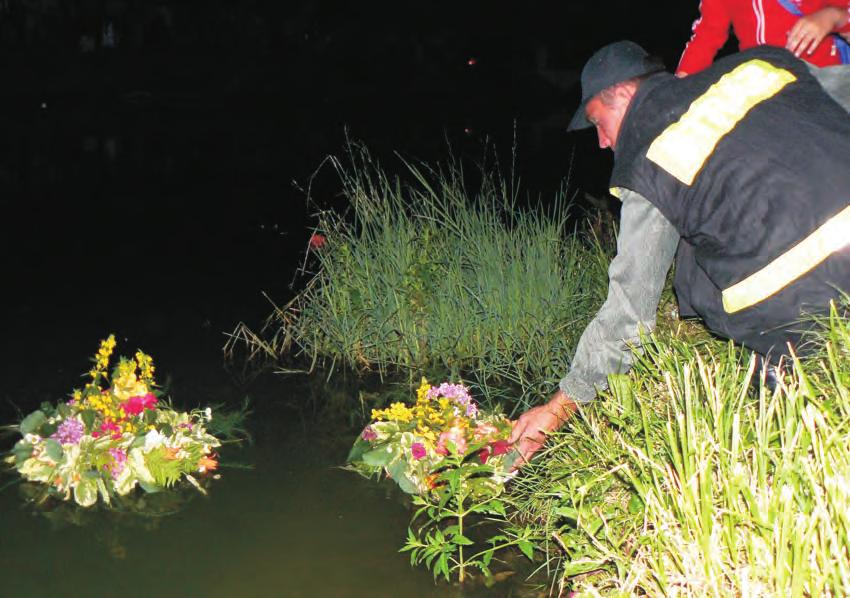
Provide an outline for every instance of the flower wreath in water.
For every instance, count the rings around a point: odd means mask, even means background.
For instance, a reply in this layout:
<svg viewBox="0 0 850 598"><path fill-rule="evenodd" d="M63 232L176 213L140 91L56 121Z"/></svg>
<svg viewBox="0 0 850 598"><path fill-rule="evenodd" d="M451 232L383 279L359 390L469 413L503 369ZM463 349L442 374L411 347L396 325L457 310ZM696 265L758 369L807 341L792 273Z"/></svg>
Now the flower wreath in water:
<svg viewBox="0 0 850 598"><path fill-rule="evenodd" d="M462 384L443 383L433 387L423 378L413 406L398 401L385 409L372 411L372 422L364 428L351 450L347 461L351 468L365 475L370 476L383 471L407 493L424 495L438 490L441 485L443 473L449 468L460 467L472 474L464 477L488 494L498 493L507 479L511 476L510 470L516 455L508 441L511 431L511 422L502 414L485 414L474 403L467 387Z"/></svg>
<svg viewBox="0 0 850 598"><path fill-rule="evenodd" d="M75 389L70 400L53 405L46 403L22 420L18 428L24 438L17 442L6 461L14 466L25 480L45 484L50 495L87 507L97 503L98 495L107 506L113 497L127 495L138 486L150 493L172 487L182 478L204 493L198 475L209 474L217 468L215 449L222 443L205 429L212 416L210 409L179 413L162 401L154 379L153 358L138 350L133 360L121 356L110 376L108 368L116 342L112 335L102 341L89 374L90 380L82 389Z"/></svg>

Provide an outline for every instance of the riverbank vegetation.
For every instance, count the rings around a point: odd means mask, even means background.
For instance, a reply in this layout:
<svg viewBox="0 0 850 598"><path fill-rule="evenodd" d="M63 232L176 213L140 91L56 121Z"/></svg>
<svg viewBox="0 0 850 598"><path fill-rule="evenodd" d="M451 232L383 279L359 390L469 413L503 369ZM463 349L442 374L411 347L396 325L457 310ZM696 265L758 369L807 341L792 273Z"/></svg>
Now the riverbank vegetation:
<svg viewBox="0 0 850 598"><path fill-rule="evenodd" d="M405 178L389 178L362 147L351 147L348 164L330 159L340 178L348 211L321 210L305 263L308 279L305 288L288 304L275 310L261 335L241 326L233 338L249 341L255 353L277 358L295 353L327 372L343 367L387 373L406 372L415 383L423 373L434 371L462 375L486 404L500 401L510 409L523 410L553 389L569 367L569 358L586 323L605 299L610 248L589 225L578 225L563 193L547 206L518 210L519 194L516 183L499 177L496 165L484 164L471 176L457 162L440 169L404 162ZM597 230L610 235L610 224L598 224Z"/></svg>
<svg viewBox="0 0 850 598"><path fill-rule="evenodd" d="M836 309L822 323L811 356L786 362L782 378L773 390L764 386L753 355L670 317L669 297L659 314L662 326L646 339L630 373L610 377L610 387L595 403L582 409L506 487L500 537L523 537L525 553L550 577L553 591L586 595L716 596L731 595L840 595L850 593L850 321ZM516 187L483 168L476 191L470 194L464 173L457 165L442 170L406 163L407 182L387 177L363 149L353 151L351 168L334 161L350 212L322 212L304 268L314 272L302 293L272 315L265 335L241 327L233 337L274 358L293 351L309 358L311 366L406 373L414 386L421 375L436 372L466 379L483 402L517 411L543 400L566 370L577 338L604 298L610 245L599 241L592 228L574 225L562 197L547 209L518 209Z"/></svg>
<svg viewBox="0 0 850 598"><path fill-rule="evenodd" d="M786 375L773 392L751 378L760 376L753 359L731 345L693 348L687 340L673 335L649 339L630 374L613 378L610 390L560 433L554 435L548 449L515 482L512 489L519 518L537 524L538 538L553 543L549 563L568 587L596 593L698 596L711 595L844 595L850 590L850 520L847 516L850 498L850 322L834 311L816 342L820 349L814 356L786 363Z"/></svg>

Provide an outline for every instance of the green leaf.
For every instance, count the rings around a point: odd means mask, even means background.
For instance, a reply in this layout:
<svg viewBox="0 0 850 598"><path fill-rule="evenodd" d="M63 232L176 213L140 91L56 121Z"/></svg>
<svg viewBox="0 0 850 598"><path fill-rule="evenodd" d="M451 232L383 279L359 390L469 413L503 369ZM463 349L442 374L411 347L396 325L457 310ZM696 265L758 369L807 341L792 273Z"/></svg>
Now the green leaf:
<svg viewBox="0 0 850 598"><path fill-rule="evenodd" d="M452 543L458 545L467 546L475 544L471 540L461 534L457 534L452 537Z"/></svg>
<svg viewBox="0 0 850 598"><path fill-rule="evenodd" d="M450 581L449 573L448 560L448 554L444 553L441 554L436 566L435 571L435 577L442 572L447 582Z"/></svg>
<svg viewBox="0 0 850 598"><path fill-rule="evenodd" d="M533 556L534 546L529 540L520 539L518 542L518 547L522 552L528 559L533 561Z"/></svg>
<svg viewBox="0 0 850 598"><path fill-rule="evenodd" d="M94 479L87 477L82 477L74 489L74 498L77 503L84 507L92 506L96 502L98 490L96 481Z"/></svg>
<svg viewBox="0 0 850 598"><path fill-rule="evenodd" d="M557 516L566 518L572 521L579 521L579 511L573 507L563 506L560 507L556 508L554 512Z"/></svg>
<svg viewBox="0 0 850 598"><path fill-rule="evenodd" d="M363 456L363 462L371 466L379 467L386 466L396 454L385 446L383 445L379 447L364 453Z"/></svg>
<svg viewBox="0 0 850 598"><path fill-rule="evenodd" d="M58 462L63 458L64 452L61 444L56 440L51 438L45 441L45 451L48 457L54 461Z"/></svg>
<svg viewBox="0 0 850 598"><path fill-rule="evenodd" d="M413 482L405 475L401 475L400 477L394 479L398 485L401 490L407 494L414 495L420 492Z"/></svg>
<svg viewBox="0 0 850 598"><path fill-rule="evenodd" d="M80 412L80 417L84 425L87 432L90 433L93 429L96 418L96 414L95 411L88 409L90 410L84 410Z"/></svg>
<svg viewBox="0 0 850 598"><path fill-rule="evenodd" d="M102 499L104 503L108 505L111 503L111 499L110 494L107 488L103 479L99 475L96 480L96 485Z"/></svg>
<svg viewBox="0 0 850 598"><path fill-rule="evenodd" d="M20 430L23 435L36 433L39 428L48 420L46 416L42 411L37 410L25 417L20 424Z"/></svg>
<svg viewBox="0 0 850 598"><path fill-rule="evenodd" d="M458 525L451 525L445 528L444 529L444 533L447 535L453 535L458 534L460 529Z"/></svg>
<svg viewBox="0 0 850 598"><path fill-rule="evenodd" d="M53 423L47 422L41 426L39 430L39 434L43 437L48 437L54 434L58 428L58 423Z"/></svg>
<svg viewBox="0 0 850 598"><path fill-rule="evenodd" d="M400 459L387 466L387 472L391 477L405 493L414 495L418 494L418 489L412 481L407 477L406 472L407 463L403 460Z"/></svg>
<svg viewBox="0 0 850 598"><path fill-rule="evenodd" d="M19 440L13 447L12 452L15 458L15 464L16 466L20 465L32 455L33 449L33 445L23 440Z"/></svg>
<svg viewBox="0 0 850 598"><path fill-rule="evenodd" d="M568 563L564 566L563 573L565 578L589 572L600 568L604 564L597 561L583 560L579 560Z"/></svg>
<svg viewBox="0 0 850 598"><path fill-rule="evenodd" d="M371 448L371 444L359 437L358 438L353 445L346 459L347 464L352 462L362 460L362 455Z"/></svg>
<svg viewBox="0 0 850 598"><path fill-rule="evenodd" d="M155 484L139 480L139 486L147 493L151 493L151 494L160 492L164 489Z"/></svg>
<svg viewBox="0 0 850 598"><path fill-rule="evenodd" d="M636 494L633 494L630 499L628 505L628 510L630 514L637 514L641 512L644 508L644 504L640 497Z"/></svg>
<svg viewBox="0 0 850 598"><path fill-rule="evenodd" d="M491 509L491 510L499 514L504 517L506 517L506 513L505 508L503 503L499 500L494 499L485 504Z"/></svg>

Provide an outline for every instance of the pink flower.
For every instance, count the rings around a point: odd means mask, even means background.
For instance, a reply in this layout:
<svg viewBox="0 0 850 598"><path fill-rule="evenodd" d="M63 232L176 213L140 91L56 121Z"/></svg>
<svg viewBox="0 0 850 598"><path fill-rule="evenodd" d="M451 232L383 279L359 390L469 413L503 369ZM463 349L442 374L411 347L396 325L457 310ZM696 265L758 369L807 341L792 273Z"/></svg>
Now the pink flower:
<svg viewBox="0 0 850 598"><path fill-rule="evenodd" d="M494 435L498 433L498 429L492 424L488 423L480 423L474 430L473 434L474 440L479 441L485 439Z"/></svg>
<svg viewBox="0 0 850 598"><path fill-rule="evenodd" d="M112 440L121 438L121 430L117 423L107 418L101 425L99 431L92 431L92 436L96 438L107 434L111 435Z"/></svg>
<svg viewBox="0 0 850 598"><path fill-rule="evenodd" d="M373 430L371 426L366 426L361 433L361 438L366 441L371 441L377 438L377 433Z"/></svg>
<svg viewBox="0 0 850 598"><path fill-rule="evenodd" d="M412 444L411 449L412 456L417 460L420 460L426 456L426 450L423 444L418 442Z"/></svg>
<svg viewBox="0 0 850 598"><path fill-rule="evenodd" d="M134 416L140 414L146 409L152 410L156 407L157 400L156 396L151 393L146 393L148 394L130 397L128 400L121 404L121 407L128 416Z"/></svg>
<svg viewBox="0 0 850 598"><path fill-rule="evenodd" d="M112 478L115 479L122 473L126 466L127 458L127 453L123 449L117 448L112 448L108 450L111 457L111 463L103 466L105 470L109 472Z"/></svg>
<svg viewBox="0 0 850 598"><path fill-rule="evenodd" d="M467 442L461 429L456 427L454 427L449 430L441 433L439 437L436 449L436 452L443 455L449 455L449 442L453 442L456 454L464 454L467 449Z"/></svg>

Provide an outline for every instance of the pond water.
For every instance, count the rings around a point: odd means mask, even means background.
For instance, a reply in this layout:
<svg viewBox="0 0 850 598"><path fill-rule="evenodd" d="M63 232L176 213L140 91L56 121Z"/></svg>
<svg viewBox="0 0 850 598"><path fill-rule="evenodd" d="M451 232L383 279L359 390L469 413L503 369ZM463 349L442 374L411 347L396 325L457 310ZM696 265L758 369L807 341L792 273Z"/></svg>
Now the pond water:
<svg viewBox="0 0 850 598"><path fill-rule="evenodd" d="M213 483L208 498L190 493L177 503L151 496L148 510L170 514L154 517L52 506L39 509L26 502L12 476L0 478L0 596L419 596L536 595L540 591L517 575L494 589L436 584L427 570L410 568L407 556L399 553L410 517L409 503L396 491L338 468L361 424L355 386L321 379L274 376L251 379L226 368L221 351L228 332L241 320L257 326L271 307L261 291L278 301L286 299L310 232L309 208L288 182L306 178L324 151L339 151L343 126L309 141L310 122L280 124L278 108L160 103L155 97L138 106L135 99L98 104L73 98L52 100L48 106L23 100L2 109L6 134L0 142L0 205L7 216L0 222L4 281L3 334L0 338L0 423L14 423L44 401L57 402L78 386L100 339L116 333L119 353L130 354L139 348L151 354L176 406L184 408L220 403L237 407L247 395L254 410L247 424L255 442L224 450L221 478ZM17 438L0 436L0 450L7 450Z"/></svg>
<svg viewBox="0 0 850 598"><path fill-rule="evenodd" d="M142 513L87 510L60 503L38 508L25 501L19 484L0 491L0 594L7 596L251 596L473 596L498 594L537 595L533 587L511 581L491 590L475 585L463 589L442 582L435 584L427 570L411 568L405 555L398 553L409 519L408 502L393 486L363 479L338 467L356 431L346 424L347 415L324 404L325 385L292 378L266 381L251 388L254 412L248 422L254 443L222 450L221 478L212 483L206 498L190 488L180 494L148 495ZM348 390L334 389L339 401Z"/></svg>

